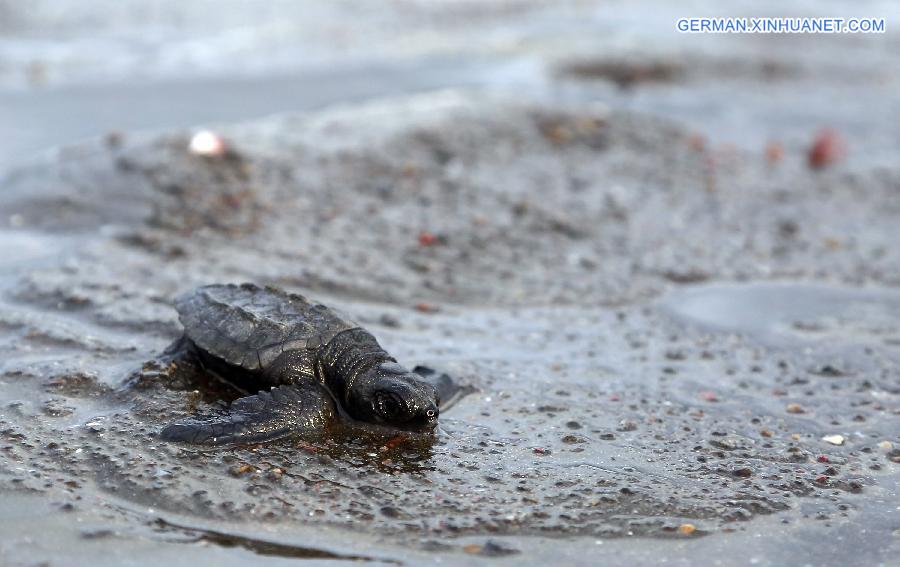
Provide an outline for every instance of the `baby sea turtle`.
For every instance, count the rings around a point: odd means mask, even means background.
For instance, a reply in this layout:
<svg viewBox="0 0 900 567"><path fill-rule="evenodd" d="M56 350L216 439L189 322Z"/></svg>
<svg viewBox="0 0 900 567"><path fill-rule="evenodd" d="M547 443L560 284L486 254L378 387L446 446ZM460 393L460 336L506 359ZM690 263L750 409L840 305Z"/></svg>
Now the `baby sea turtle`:
<svg viewBox="0 0 900 567"><path fill-rule="evenodd" d="M170 424L162 430L161 437L167 440L209 444L255 443L297 432L322 430L342 414L359 421L383 424L409 430L431 431L437 423L441 394L452 395L454 388L445 374L442 380L430 380L403 367L380 346L371 333L324 305L311 302L303 296L253 284L202 286L176 298L175 305L184 326L183 353L196 355L204 369L226 380L271 389L234 401L226 412L215 415L196 416Z"/></svg>

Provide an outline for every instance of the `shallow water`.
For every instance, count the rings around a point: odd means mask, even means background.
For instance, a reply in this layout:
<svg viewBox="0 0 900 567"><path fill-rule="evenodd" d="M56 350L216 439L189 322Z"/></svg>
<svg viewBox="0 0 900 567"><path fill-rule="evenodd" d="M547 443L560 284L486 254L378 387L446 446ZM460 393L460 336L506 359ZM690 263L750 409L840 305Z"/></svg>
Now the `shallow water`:
<svg viewBox="0 0 900 567"><path fill-rule="evenodd" d="M663 307L681 320L719 331L746 335L772 346L811 341L829 341L840 347L856 344L891 348L900 345L900 293L893 289L865 288L853 288L803 283L763 283L701 286L681 291L665 299Z"/></svg>
<svg viewBox="0 0 900 567"><path fill-rule="evenodd" d="M497 63L485 64L440 59L421 63L372 65L361 68L354 67L319 69L289 74L243 78L187 77L160 82L71 86L24 92L0 92L0 141L0 167L11 165L56 148L111 133L119 135L129 132L194 127L205 124L218 124L255 118L281 112L296 112L379 97L451 87L466 87L506 81L501 77L519 74L522 65Z"/></svg>

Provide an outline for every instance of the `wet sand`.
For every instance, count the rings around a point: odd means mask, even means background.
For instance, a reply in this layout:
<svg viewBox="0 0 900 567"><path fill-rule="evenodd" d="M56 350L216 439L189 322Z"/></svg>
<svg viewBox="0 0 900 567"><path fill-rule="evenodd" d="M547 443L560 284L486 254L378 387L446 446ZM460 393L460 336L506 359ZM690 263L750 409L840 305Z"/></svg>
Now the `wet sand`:
<svg viewBox="0 0 900 567"><path fill-rule="evenodd" d="M882 175L816 174L737 153L711 173L689 133L655 119L622 113L568 112L480 96L440 93L252 122L220 130L234 152L229 158L190 155L183 134L134 136L113 147L101 141L9 177L2 201L8 242L17 242L3 281L3 481L7 488L52 503L57 514L101 514L118 538L189 542L193 554L218 545L268 556L289 557L315 553L407 562L426 557L464 563L472 558L564 552L589 564L599 552L650 560L644 538L663 538L686 560L717 546L735 549L722 563L743 564L742 540L776 517L778 535L752 541L762 563L777 564L793 556L798 542L848 538L859 527L871 561L886 561L895 545L889 511L896 500L898 314L896 253L891 239L897 212L883 205L894 186ZM179 332L170 297L196 284L247 280L283 286L339 306L371 329L402 362L436 367L479 389L446 414L434 442L348 433L225 450L201 450L164 443L154 437L164 422L218 403L213 394L153 359ZM704 287L703 281L825 282L821 283ZM829 559L862 553L837 544ZM17 561L29 546L17 539L9 556ZM315 532L315 544L284 535ZM822 439L842 435L840 446Z"/></svg>

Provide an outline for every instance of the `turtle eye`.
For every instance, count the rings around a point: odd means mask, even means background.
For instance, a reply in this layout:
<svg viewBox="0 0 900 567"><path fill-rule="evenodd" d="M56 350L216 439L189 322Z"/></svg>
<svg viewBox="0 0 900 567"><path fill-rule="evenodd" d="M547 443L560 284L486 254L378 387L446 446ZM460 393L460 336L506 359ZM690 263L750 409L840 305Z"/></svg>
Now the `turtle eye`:
<svg viewBox="0 0 900 567"><path fill-rule="evenodd" d="M391 392L384 392L376 395L376 409L380 416L386 421L399 421L407 413L406 406L400 398L395 394Z"/></svg>

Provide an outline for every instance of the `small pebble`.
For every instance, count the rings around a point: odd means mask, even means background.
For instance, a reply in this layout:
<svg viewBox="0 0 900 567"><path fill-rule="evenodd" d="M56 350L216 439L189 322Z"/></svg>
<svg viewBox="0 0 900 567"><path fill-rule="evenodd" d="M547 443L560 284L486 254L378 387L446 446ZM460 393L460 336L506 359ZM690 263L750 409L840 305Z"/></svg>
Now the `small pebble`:
<svg viewBox="0 0 900 567"><path fill-rule="evenodd" d="M765 156L767 161L774 164L782 161L784 157L784 146L779 141L772 141L767 144L765 148Z"/></svg>
<svg viewBox="0 0 900 567"><path fill-rule="evenodd" d="M401 326L400 321L395 317L389 314L382 314L379 319L379 323L384 326L393 328L397 328Z"/></svg>
<svg viewBox="0 0 900 567"><path fill-rule="evenodd" d="M420 246L424 247L428 247L433 246L439 243L439 238L431 232L424 231L419 234L418 238L418 242Z"/></svg>
<svg viewBox="0 0 900 567"><path fill-rule="evenodd" d="M801 405L797 403L791 403L786 406L786 412L794 414L800 414L805 413L805 409Z"/></svg>
<svg viewBox="0 0 900 567"><path fill-rule="evenodd" d="M201 130L193 135L189 144L189 151L195 155L210 157L221 156L226 152L226 145L223 139L213 132L206 130Z"/></svg>
<svg viewBox="0 0 900 567"><path fill-rule="evenodd" d="M830 444L835 445L843 445L845 441L844 436L835 434L833 435L828 435L823 437L822 440Z"/></svg>
<svg viewBox="0 0 900 567"><path fill-rule="evenodd" d="M476 554L488 557L500 557L519 553L519 550L511 548L491 540L488 540L484 545L474 544L468 544L463 547L463 552L470 554Z"/></svg>
<svg viewBox="0 0 900 567"><path fill-rule="evenodd" d="M107 146L113 149L118 148L122 145L124 140L124 136L123 132L116 130L112 130L107 132L104 139Z"/></svg>
<svg viewBox="0 0 900 567"><path fill-rule="evenodd" d="M688 138L688 144L691 148L693 150L697 152L703 152L706 147L706 141L705 137L701 134L693 133Z"/></svg>
<svg viewBox="0 0 900 567"><path fill-rule="evenodd" d="M469 544L463 547L463 552L471 554L477 554L481 552L483 546L476 544Z"/></svg>
<svg viewBox="0 0 900 567"><path fill-rule="evenodd" d="M817 133L811 146L808 153L808 163L811 169L821 169L831 165L841 160L846 155L846 146L840 135L834 129L823 129Z"/></svg>
<svg viewBox="0 0 900 567"><path fill-rule="evenodd" d="M233 476L237 477L247 473L256 472L256 468L248 464L244 463L230 468L229 473Z"/></svg>

